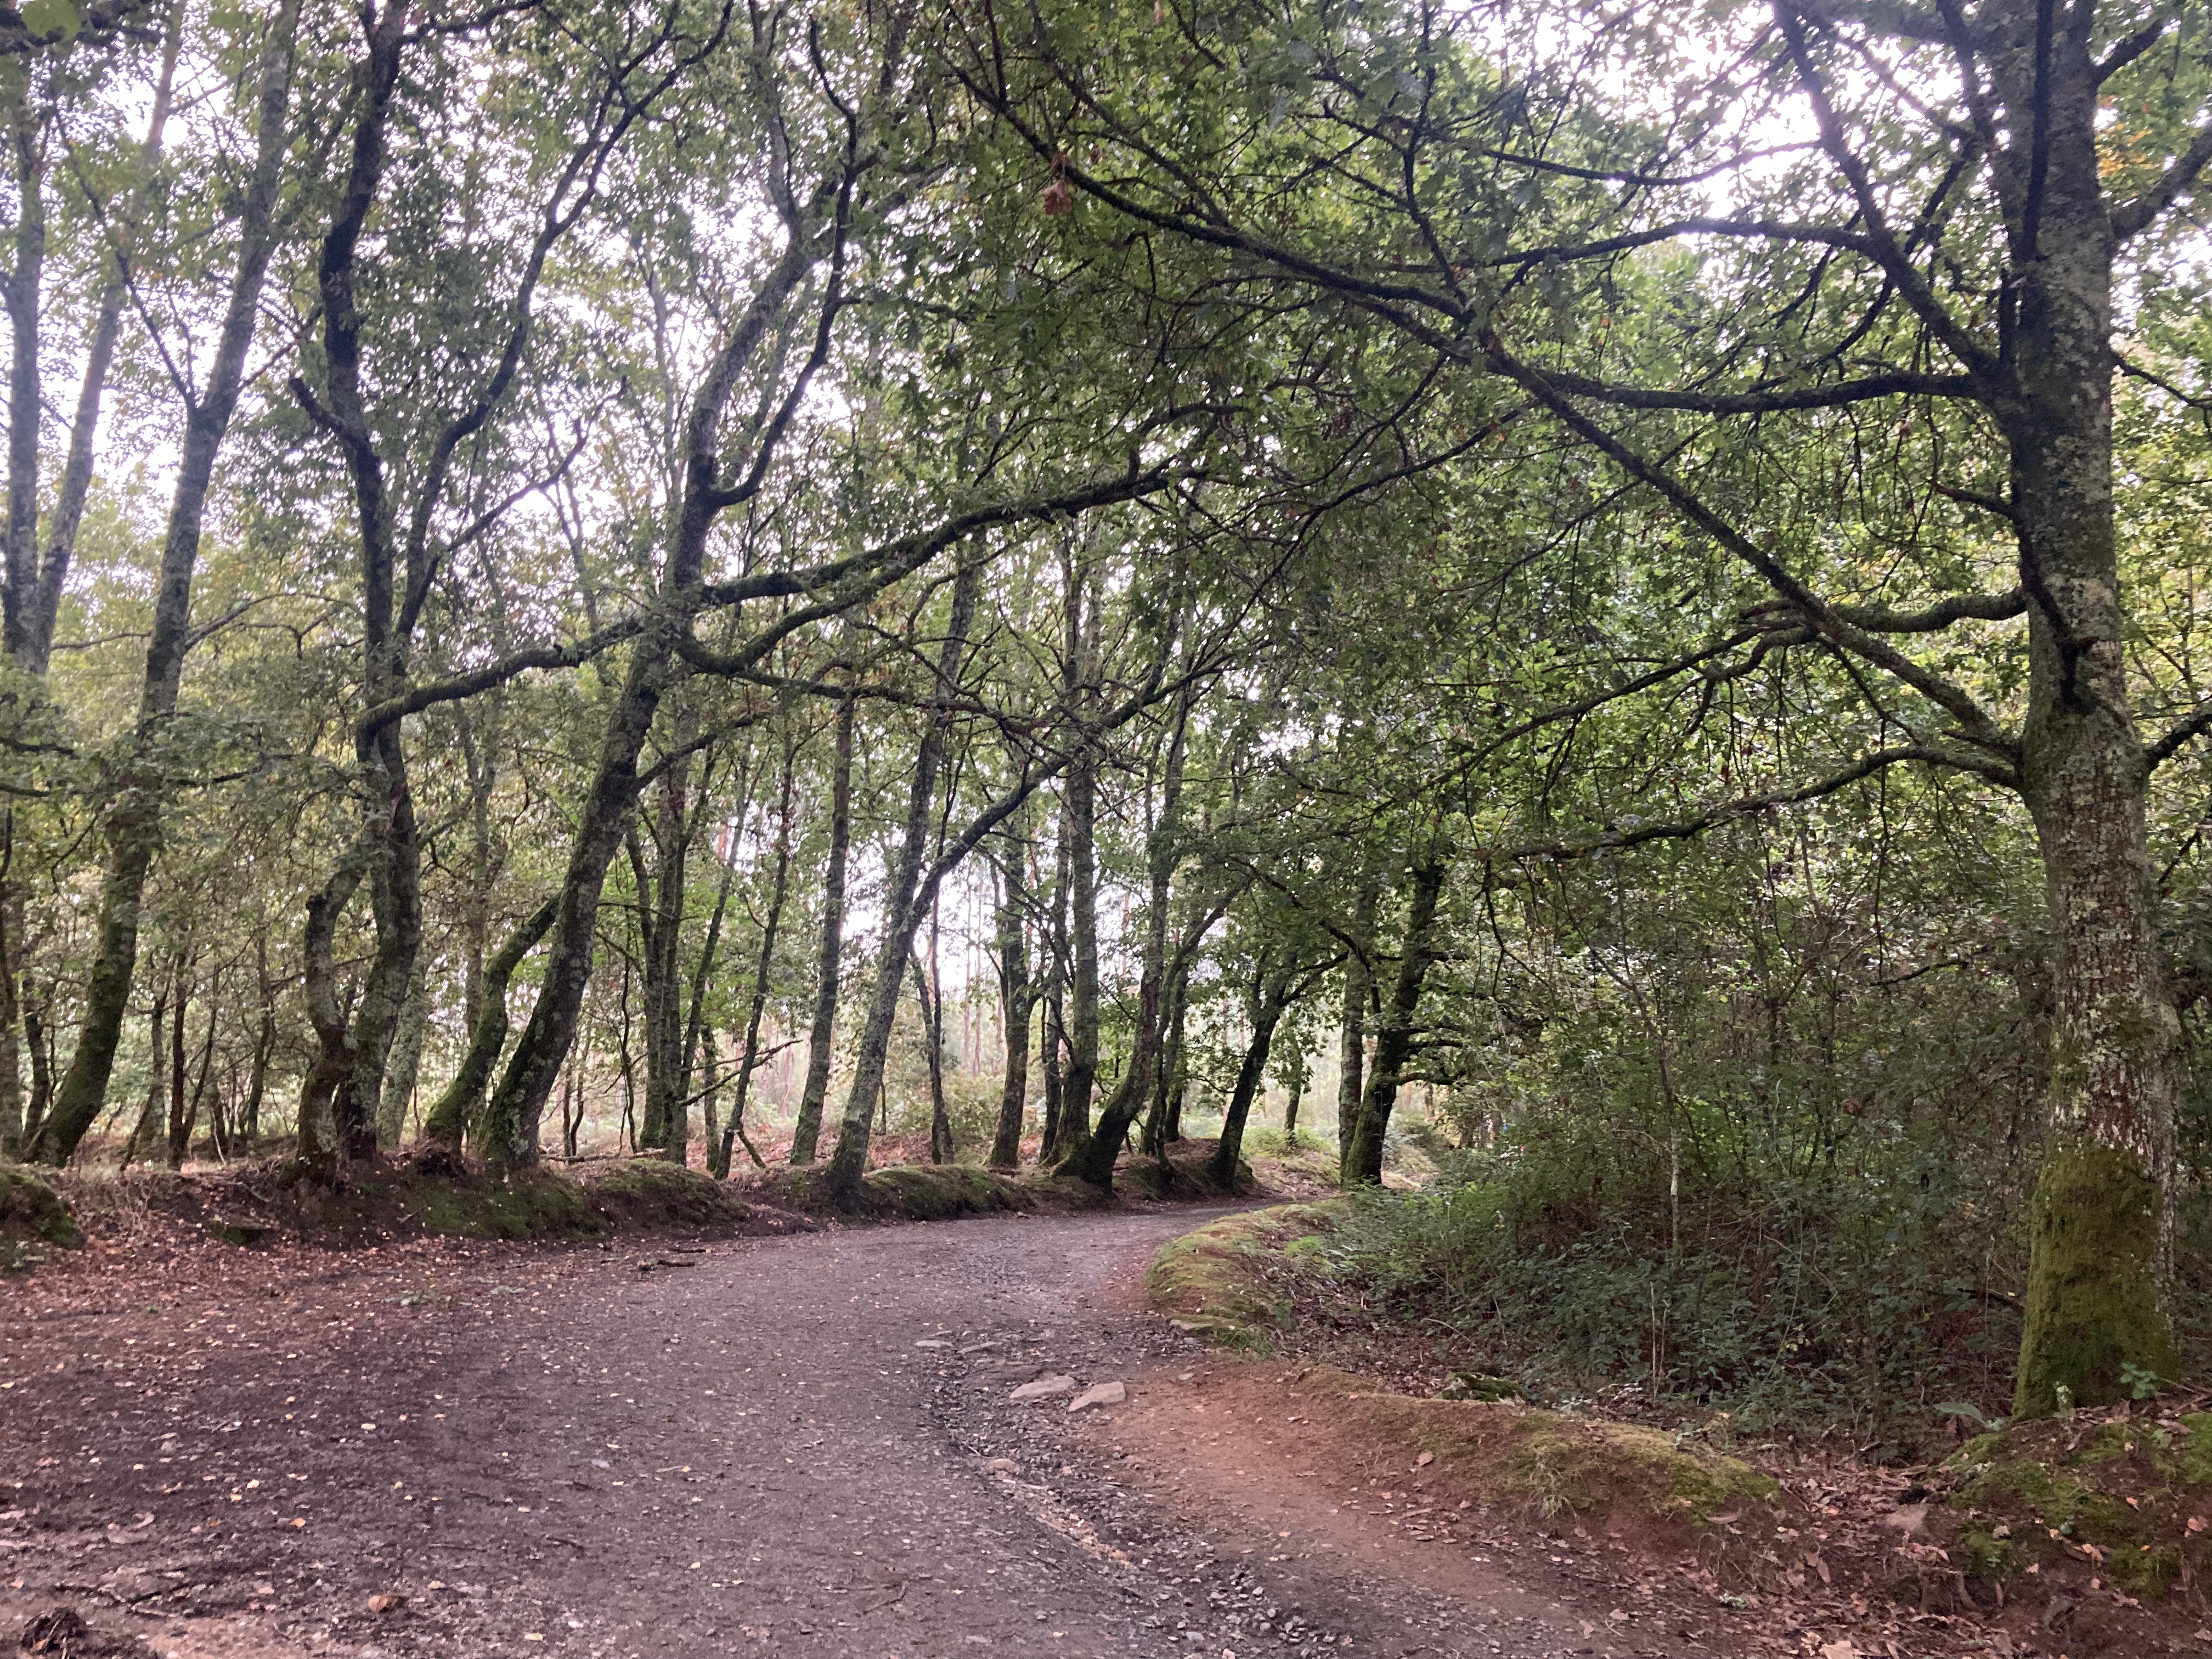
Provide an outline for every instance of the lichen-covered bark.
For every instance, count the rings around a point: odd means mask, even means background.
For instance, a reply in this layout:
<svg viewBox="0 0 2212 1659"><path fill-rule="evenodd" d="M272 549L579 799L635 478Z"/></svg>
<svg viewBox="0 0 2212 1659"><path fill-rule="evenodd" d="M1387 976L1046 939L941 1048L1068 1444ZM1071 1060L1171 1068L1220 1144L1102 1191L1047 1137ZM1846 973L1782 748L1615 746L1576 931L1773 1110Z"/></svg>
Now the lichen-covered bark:
<svg viewBox="0 0 2212 1659"><path fill-rule="evenodd" d="M2031 597L2029 711L2021 750L2020 782L2038 830L2053 939L2051 1090L2055 1142L2037 1194L2016 1404L2023 1413L2051 1410L2062 1387L2080 1405L2124 1399L2124 1368L2172 1376L2174 1346L2162 1287L2178 1092L2177 1022L2165 985L2145 818L2148 769L2130 708L2124 657L2124 617L2117 556L2112 462L2112 270L2117 240L2098 165L2096 75L2086 29L2039 29L2035 7L2014 3L1996 14L1990 58L1996 88L2009 110L2037 112L2044 127L2042 177L2027 181L2035 210L2010 227L2018 295L2009 383L1992 401L2008 442L2023 590Z"/></svg>

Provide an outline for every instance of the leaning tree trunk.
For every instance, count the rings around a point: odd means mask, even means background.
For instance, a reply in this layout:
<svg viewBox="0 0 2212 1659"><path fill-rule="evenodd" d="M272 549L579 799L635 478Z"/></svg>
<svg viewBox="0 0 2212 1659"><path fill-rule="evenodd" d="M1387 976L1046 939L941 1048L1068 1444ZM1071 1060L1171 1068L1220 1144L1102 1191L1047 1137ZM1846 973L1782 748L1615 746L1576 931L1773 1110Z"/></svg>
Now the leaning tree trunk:
<svg viewBox="0 0 2212 1659"><path fill-rule="evenodd" d="M1234 1189L1240 1160L1242 1141L1252 1105L1263 1084L1274 1036L1289 1001L1294 959L1286 954L1284 963L1270 973L1263 963L1255 964L1255 977L1249 1012L1251 1032L1225 1114L1209 1170L1215 1185L1224 1191Z"/></svg>
<svg viewBox="0 0 2212 1659"><path fill-rule="evenodd" d="M425 1142L457 1148L481 1109L484 1091L508 1032L507 985L524 958L552 926L557 901L549 900L518 927L486 965L482 976L479 1012L471 1030L470 1045L456 1073L426 1116L422 1134Z"/></svg>
<svg viewBox="0 0 2212 1659"><path fill-rule="evenodd" d="M794 1165L811 1164L817 1157L820 1125L830 1070L835 1018L840 988L847 866L851 832L851 795L855 700L848 696L839 705L836 727L830 835L815 1003L810 1035L808 1062L788 1159Z"/></svg>
<svg viewBox="0 0 2212 1659"><path fill-rule="evenodd" d="M1346 1183L1381 1184L1385 1137L1404 1069L1412 1052L1416 1014L1435 945L1435 926L1438 901L1449 867L1443 860L1434 858L1414 869L1398 970L1376 1038L1376 1052L1341 1175Z"/></svg>
<svg viewBox="0 0 2212 1659"><path fill-rule="evenodd" d="M161 782L149 764L150 752L174 712L190 633L191 585L214 465L238 400L265 274L276 240L273 215L289 135L286 120L299 0L285 0L270 31L261 60L255 167L241 208L239 260L204 391L189 410L159 570L136 731L107 824L108 853L100 894L96 939L77 1044L33 1153L39 1162L65 1163L102 1106L136 969L140 905L161 829Z"/></svg>

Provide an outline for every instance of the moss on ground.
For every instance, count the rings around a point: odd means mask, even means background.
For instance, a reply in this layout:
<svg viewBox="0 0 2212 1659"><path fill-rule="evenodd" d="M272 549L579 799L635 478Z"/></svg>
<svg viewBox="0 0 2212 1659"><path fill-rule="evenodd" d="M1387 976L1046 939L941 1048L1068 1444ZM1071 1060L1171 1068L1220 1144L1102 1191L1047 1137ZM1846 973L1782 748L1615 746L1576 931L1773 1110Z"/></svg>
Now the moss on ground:
<svg viewBox="0 0 2212 1659"><path fill-rule="evenodd" d="M1739 1460L1675 1442L1669 1435L1652 1428L1566 1415L1514 1402L1425 1399L1376 1391L1359 1379L1336 1372L1335 1383L1349 1395L1370 1429L1433 1456L1443 1473L1488 1501L1529 1504L1547 1516L1613 1517L1626 1515L1701 1528L1730 1504L1778 1498L1779 1483Z"/></svg>
<svg viewBox="0 0 2212 1659"><path fill-rule="evenodd" d="M587 1172L581 1184L601 1212L625 1228L708 1227L739 1223L750 1218L750 1209L730 1187L702 1171L658 1158L641 1158Z"/></svg>
<svg viewBox="0 0 2212 1659"><path fill-rule="evenodd" d="M2147 1417L2090 1422L2045 1418L2022 1422L1966 1442L1946 1465L1956 1484L1946 1501L1960 1522L1955 1553L1970 1577L2003 1577L2068 1559L2089 1564L2096 1573L2130 1595L2157 1595L2203 1571L2207 1515L2212 1515L2212 1413L2195 1413L2160 1419Z"/></svg>
<svg viewBox="0 0 2212 1659"><path fill-rule="evenodd" d="M1338 1208L1332 1203L1283 1205L1222 1218L1170 1243L1157 1254L1146 1277L1152 1304L1169 1314L1181 1328L1207 1341L1265 1351L1291 1322L1291 1299L1272 1287L1264 1272L1268 1259L1334 1225Z"/></svg>
<svg viewBox="0 0 2212 1659"><path fill-rule="evenodd" d="M931 1221L965 1215L1030 1209L1036 1203L1035 1182L970 1165L890 1165L867 1172L858 1204L841 1204L826 1185L827 1165L772 1169L748 1177L744 1188L763 1201L808 1214L854 1217L864 1219Z"/></svg>
<svg viewBox="0 0 2212 1659"><path fill-rule="evenodd" d="M61 1195L27 1169L0 1165L0 1271L11 1271L35 1265L44 1258L46 1247L78 1248L85 1239Z"/></svg>
<svg viewBox="0 0 2212 1659"><path fill-rule="evenodd" d="M404 1171L393 1179L388 1193L407 1225L420 1231L464 1237L528 1240L601 1237L612 1229L585 1185L565 1176L543 1170L520 1174L502 1180L486 1173L414 1176ZM363 1182L364 1196L377 1198L373 1182Z"/></svg>

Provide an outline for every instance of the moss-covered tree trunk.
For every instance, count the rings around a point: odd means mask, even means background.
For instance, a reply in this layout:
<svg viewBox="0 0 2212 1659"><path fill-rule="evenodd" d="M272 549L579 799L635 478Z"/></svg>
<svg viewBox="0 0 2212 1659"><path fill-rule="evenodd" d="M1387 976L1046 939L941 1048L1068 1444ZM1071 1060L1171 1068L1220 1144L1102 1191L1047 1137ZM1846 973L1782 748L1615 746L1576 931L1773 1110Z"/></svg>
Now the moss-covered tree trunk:
<svg viewBox="0 0 2212 1659"><path fill-rule="evenodd" d="M422 1134L427 1142L457 1147L471 1130L483 1100L484 1092L509 1030L507 996L509 982L521 962L552 926L557 901L548 900L514 929L485 967L480 984L479 1012L471 1031L471 1044L453 1079L425 1117Z"/></svg>
<svg viewBox="0 0 2212 1659"><path fill-rule="evenodd" d="M266 272L276 243L276 207L290 131L287 119L299 6L289 0L279 8L264 40L258 78L256 161L241 201L237 261L223 319L202 393L188 410L154 597L153 613L131 749L116 779L99 900L95 943L76 1048L31 1152L37 1162L64 1164L101 1111L136 971L141 902L161 834L163 786L151 754L174 715L190 636L192 587L208 493L242 386Z"/></svg>
<svg viewBox="0 0 2212 1659"><path fill-rule="evenodd" d="M2021 747L2020 781L2038 830L2052 934L2051 1141L2033 1207L2026 1322L2016 1379L2015 1411L2026 1415L2127 1398L2134 1382L2177 1375L2177 1354L2164 1285L2179 1072L2177 1020L2167 994L2145 819L2149 769L2129 702L2112 473L2112 271L2117 231L2100 175L2096 71L2086 30L2037 31L2034 7L2005 7L1990 56L2006 107L2037 111L2046 129L2036 222L2014 228L2018 290L2010 384L1995 404L2007 437L2023 589L2030 598L2030 708Z"/></svg>
<svg viewBox="0 0 2212 1659"><path fill-rule="evenodd" d="M1264 957L1255 966L1247 1007L1250 1032L1211 1162L1211 1173L1215 1184L1224 1190L1233 1188L1240 1159L1242 1142L1252 1106L1262 1086L1276 1031L1289 1002L1295 958L1286 951L1279 962L1270 964Z"/></svg>

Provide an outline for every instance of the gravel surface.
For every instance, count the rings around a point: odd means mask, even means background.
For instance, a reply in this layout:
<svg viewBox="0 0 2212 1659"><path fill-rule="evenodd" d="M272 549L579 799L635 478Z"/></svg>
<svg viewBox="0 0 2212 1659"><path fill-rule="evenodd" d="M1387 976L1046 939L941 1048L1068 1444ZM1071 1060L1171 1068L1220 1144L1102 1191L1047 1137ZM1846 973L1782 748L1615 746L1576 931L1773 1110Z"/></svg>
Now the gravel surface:
<svg viewBox="0 0 2212 1659"><path fill-rule="evenodd" d="M1124 1384L1133 1403L1204 1365L1190 1342L1133 1301L1151 1252L1217 1212L1182 1210L823 1231L797 1237L592 1248L430 1244L342 1255L200 1249L116 1252L1 1289L0 1525L0 1608L8 1634L60 1602L166 1655L570 1653L669 1657L737 1652L941 1659L984 1651L1060 1656L1269 1655L1336 1651L1534 1659L1638 1651L1587 1638L1587 1620L1468 1564L1449 1584L1324 1549L1268 1559L1272 1539L1233 1503L1170 1499L1115 1439L1118 1402L1067 1411L1073 1391L1018 1404L1008 1394L1045 1375Z"/></svg>

